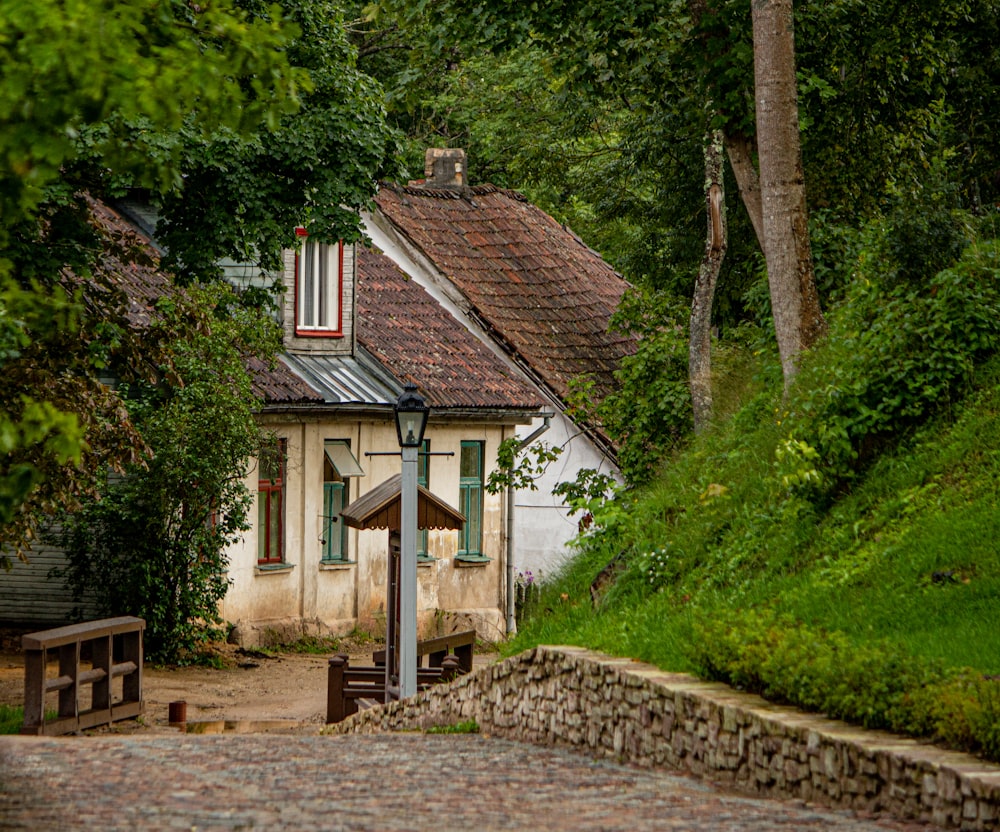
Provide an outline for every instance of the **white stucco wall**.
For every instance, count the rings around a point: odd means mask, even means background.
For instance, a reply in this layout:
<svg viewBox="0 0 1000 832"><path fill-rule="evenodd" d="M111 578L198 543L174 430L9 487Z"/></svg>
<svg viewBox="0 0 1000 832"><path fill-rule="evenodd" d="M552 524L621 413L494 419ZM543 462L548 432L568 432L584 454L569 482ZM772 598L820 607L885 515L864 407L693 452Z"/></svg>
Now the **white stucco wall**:
<svg viewBox="0 0 1000 832"><path fill-rule="evenodd" d="M257 524L230 553L230 588L222 604L222 615L237 627L237 639L249 644L311 632L346 633L356 626L379 632L384 627L388 530L348 530L348 556L353 563L330 566L322 564L321 519L323 508L323 442L327 439L348 439L366 475L350 479L350 498L352 502L396 473L401 465L398 456L365 456L365 452L398 449L394 424L369 420L335 421L331 418L307 417L294 421L285 416L284 421L269 421L268 427L287 442L285 501L285 569L270 569L257 566ZM483 554L492 559L486 564L467 565L455 560L458 543L457 531L430 531L427 550L436 559L418 567L418 611L422 630L431 632L440 613L463 614L485 638L498 639L504 631L506 560L506 501L504 496L484 493L483 520ZM432 453L451 452L455 455L430 457L429 489L454 508L459 505L459 466L461 441L483 441L486 473L495 462L498 446L514 429L494 424L436 424L432 421L427 431ZM247 486L256 494L258 473L255 465L246 478ZM256 502L250 516L257 520Z"/></svg>
<svg viewBox="0 0 1000 832"><path fill-rule="evenodd" d="M617 470L573 422L559 412L550 419L550 428L535 441L563 449L558 459L549 464L544 474L536 480L537 490L517 490L515 497L515 526L512 556L516 572L530 570L535 578L552 576L572 553L569 545L578 532L579 513L571 517L561 497L551 493L559 483L575 479L578 471L588 468L617 476ZM537 419L536 425L518 428L518 435L525 437L542 421Z"/></svg>

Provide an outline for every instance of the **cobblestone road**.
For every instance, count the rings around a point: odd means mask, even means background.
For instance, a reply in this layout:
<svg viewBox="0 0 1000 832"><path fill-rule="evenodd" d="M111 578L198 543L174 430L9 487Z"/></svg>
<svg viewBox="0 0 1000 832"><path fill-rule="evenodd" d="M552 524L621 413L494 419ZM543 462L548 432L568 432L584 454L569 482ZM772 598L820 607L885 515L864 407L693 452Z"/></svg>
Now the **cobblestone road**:
<svg viewBox="0 0 1000 832"><path fill-rule="evenodd" d="M348 832L535 830L599 830L723 832L867 832L926 828L856 818L850 814L739 796L684 777L592 760L577 754L475 735L396 734L371 736L231 735L107 735L77 738L0 737L0 830L341 830Z"/></svg>

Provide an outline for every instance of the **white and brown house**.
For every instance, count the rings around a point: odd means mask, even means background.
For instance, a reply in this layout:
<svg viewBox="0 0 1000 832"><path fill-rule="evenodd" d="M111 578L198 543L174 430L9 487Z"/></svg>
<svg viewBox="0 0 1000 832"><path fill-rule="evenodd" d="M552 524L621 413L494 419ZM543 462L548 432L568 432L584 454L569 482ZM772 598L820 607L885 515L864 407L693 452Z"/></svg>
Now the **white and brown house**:
<svg viewBox="0 0 1000 832"><path fill-rule="evenodd" d="M246 485L256 497L251 528L229 553L229 588L220 613L233 627L233 639L245 645L287 640L303 634L342 633L357 627L378 630L384 625L388 531L351 529L339 520L341 510L400 471L393 407L407 382L414 383L432 409L419 470L420 483L466 519L461 530L429 530L419 535L418 604L422 628L436 627L442 617L458 618L492 640L505 633L507 499L484 488L501 443L542 411L544 401L391 262L372 250L316 243L303 236L298 250L284 254L284 350L274 367L251 360L255 389L261 401L258 418L273 443L247 470ZM23 626L51 626L66 622L74 605L69 592L49 573L64 562L59 549L39 546L27 564L18 563L6 579L0 602L0 621ZM140 312L151 304L157 288L171 283L155 266L121 270L120 283ZM117 210L99 204L95 218L118 235L129 229L148 245L151 263L157 255L141 228L149 219L130 205ZM227 264L226 273L264 282L270 279L238 264Z"/></svg>
<svg viewBox="0 0 1000 832"><path fill-rule="evenodd" d="M468 188L454 175L465 154L439 151L429 154L429 179L404 186L383 185L365 225L374 245L370 248L314 242L306 236L284 256L283 351L274 367L251 361L260 407L258 418L274 442L248 470L245 485L256 495L251 528L229 554L230 588L220 607L236 641L248 645L284 640L305 634L381 628L385 620L388 536L386 530L357 530L342 522L341 512L401 470L392 407L407 383L414 383L432 410L418 469L421 486L466 518L462 530L431 529L419 534L418 615L424 632L437 626L442 618L461 618L490 640L509 630L514 571L553 569L565 556L565 545L578 529L551 488L584 467L615 473L613 447L599 431L576 425L565 415L571 378L588 373L601 393L611 388L618 361L635 347L629 339L608 334L608 322L628 284L573 234L516 193L485 185ZM46 576L62 555L44 548L8 575L0 602L0 621L52 626L67 619L72 599ZM564 452L531 492L490 494L485 487L503 441L516 436L528 442L542 433ZM149 246L155 220L141 205L122 203L115 210L102 206L102 222L131 226ZM240 284L263 284L275 279L245 264L223 263L227 277ZM129 287L137 275L122 274L123 285Z"/></svg>
<svg viewBox="0 0 1000 832"><path fill-rule="evenodd" d="M614 445L601 430L568 417L572 381L587 376L593 383L593 393L601 398L616 388L614 375L622 358L636 350L633 338L609 330L610 320L629 284L584 241L518 193L487 184L468 187L466 156L461 149L429 149L426 154L425 179L404 185L382 184L372 211L362 216L372 243L494 353L516 377L529 384L544 401L551 417L518 429L518 436L535 436L563 452L536 482L536 490L517 490L508 514L517 519L512 532L511 554L517 571L552 572L568 557L567 544L579 533L578 517L572 517L553 489L560 482L573 480L582 468L618 477Z"/></svg>

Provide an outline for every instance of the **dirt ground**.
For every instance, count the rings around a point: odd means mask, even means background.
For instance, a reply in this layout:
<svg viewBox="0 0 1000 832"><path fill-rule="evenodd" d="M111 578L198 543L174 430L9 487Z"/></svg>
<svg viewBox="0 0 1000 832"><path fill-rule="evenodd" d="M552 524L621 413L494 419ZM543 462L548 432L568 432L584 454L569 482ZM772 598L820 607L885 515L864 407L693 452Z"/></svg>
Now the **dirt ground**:
<svg viewBox="0 0 1000 832"><path fill-rule="evenodd" d="M186 701L187 724L202 723L204 732L235 731L287 731L306 732L317 731L325 724L328 656L285 652L273 654L222 645L216 649L227 666L221 669L197 666L174 668L144 666L142 684L146 713L140 720L117 722L112 730L119 732L170 730L168 716L169 703ZM24 659L19 651L7 639L0 647L0 704L20 707L24 700ZM352 664L371 665L371 651L380 645L346 645ZM496 657L477 649L476 665L487 662ZM50 707L55 708L55 696L51 695ZM58 675L50 668L49 676Z"/></svg>

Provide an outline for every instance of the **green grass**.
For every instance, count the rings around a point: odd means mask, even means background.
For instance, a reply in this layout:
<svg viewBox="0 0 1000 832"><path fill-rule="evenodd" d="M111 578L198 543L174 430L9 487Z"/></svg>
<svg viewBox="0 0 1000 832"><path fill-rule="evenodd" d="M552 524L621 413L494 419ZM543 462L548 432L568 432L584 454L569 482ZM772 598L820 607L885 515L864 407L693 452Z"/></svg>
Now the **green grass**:
<svg viewBox="0 0 1000 832"><path fill-rule="evenodd" d="M4 705L0 705L0 734L6 735L19 733L24 721L23 708Z"/></svg>
<svg viewBox="0 0 1000 832"><path fill-rule="evenodd" d="M781 487L774 452L782 438L780 397L760 392L731 418L678 454L654 485L621 498L604 527L580 540L575 559L543 587L536 611L505 650L513 652L541 643L578 645L651 662L661 667L723 677L741 662L757 660L764 675L758 685L789 701L829 669L815 667L799 643L810 638L830 649L829 662L848 662L836 673L853 679L850 662L874 677L912 667L926 689L941 683L940 705L912 704L920 695L895 689L888 679L854 679L841 694L861 710L844 712L868 724L886 724L914 734L926 733L998 757L1000 728L993 716L999 695L974 680L1000 674L1000 364L996 358L978 369L974 388L923 423L882 442L881 452L852 478L824 492ZM719 648L697 642L718 621L729 621L748 641L727 658ZM616 556L623 567L598 604L591 601L591 581ZM915 709L898 716L899 701ZM752 647L758 637L772 649ZM964 672L961 683L947 681ZM667 556L654 563L657 550Z"/></svg>
<svg viewBox="0 0 1000 832"><path fill-rule="evenodd" d="M433 726L426 729L424 733L431 734L443 734L447 735L454 734L472 734L479 733L480 729L478 724L475 720L471 720L444 726Z"/></svg>

